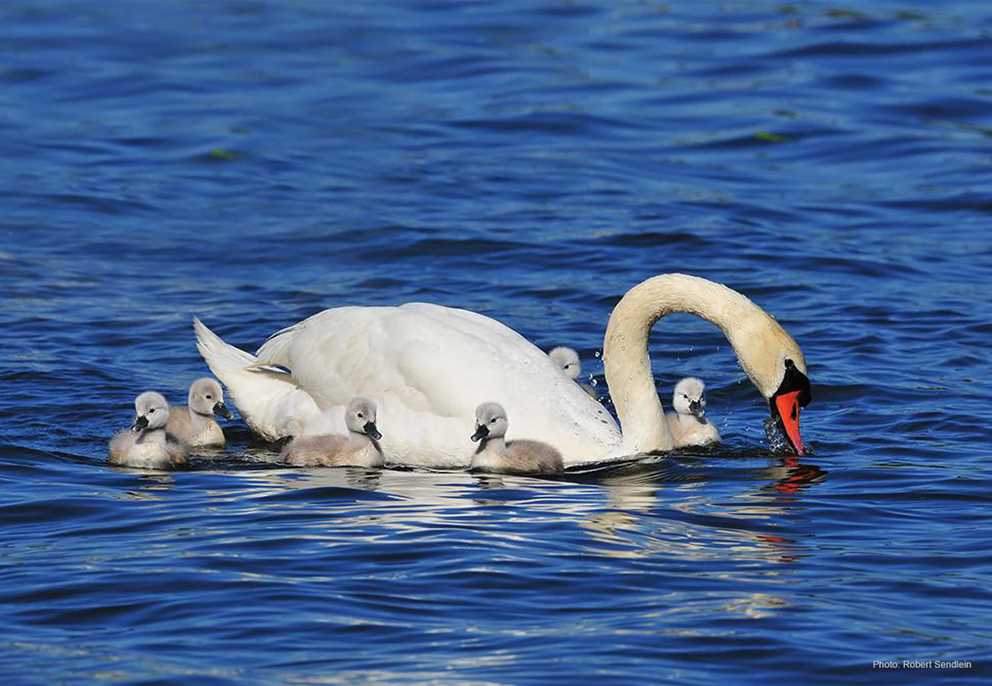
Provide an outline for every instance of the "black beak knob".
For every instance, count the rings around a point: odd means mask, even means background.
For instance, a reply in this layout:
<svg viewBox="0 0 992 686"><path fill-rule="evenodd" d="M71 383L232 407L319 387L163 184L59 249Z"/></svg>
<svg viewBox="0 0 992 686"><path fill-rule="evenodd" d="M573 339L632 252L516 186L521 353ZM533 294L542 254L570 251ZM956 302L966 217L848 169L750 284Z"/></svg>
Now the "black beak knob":
<svg viewBox="0 0 992 686"><path fill-rule="evenodd" d="M382 436L378 429L373 421L368 421L363 427L365 434L374 440L380 440Z"/></svg>
<svg viewBox="0 0 992 686"><path fill-rule="evenodd" d="M705 414L705 409L700 401L691 401L689 404L689 409L692 414L698 419L702 419Z"/></svg>
<svg viewBox="0 0 992 686"><path fill-rule="evenodd" d="M484 425L478 425L474 434L470 437L473 442L477 442L489 436L489 429Z"/></svg>
<svg viewBox="0 0 992 686"><path fill-rule="evenodd" d="M233 419L233 415L223 402L217 402L213 408L213 413L216 415L221 416L229 420Z"/></svg>

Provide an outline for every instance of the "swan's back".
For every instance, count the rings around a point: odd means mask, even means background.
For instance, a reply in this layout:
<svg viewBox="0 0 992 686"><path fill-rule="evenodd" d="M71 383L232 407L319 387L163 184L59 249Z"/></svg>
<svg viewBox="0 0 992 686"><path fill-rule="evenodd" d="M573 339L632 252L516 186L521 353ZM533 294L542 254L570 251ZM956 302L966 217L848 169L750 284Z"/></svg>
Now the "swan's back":
<svg viewBox="0 0 992 686"><path fill-rule="evenodd" d="M620 433L611 415L559 370L546 354L507 326L477 313L425 303L414 303L395 307L344 307L323 311L275 335L258 350L260 362L288 367L297 383L311 394L322 409L345 404L356 394L377 398L382 423L402 428L387 433L382 446L396 461L462 467L473 447L463 427L472 425L474 408L483 401L500 397L520 434L541 435L560 449L568 461L577 462L619 453Z"/></svg>
<svg viewBox="0 0 992 686"><path fill-rule="evenodd" d="M191 411L188 406L169 406L169 416L166 428L167 432L183 443L193 447L206 446L223 446L226 442L222 427L211 417L204 417L203 421L205 425L199 432L194 429Z"/></svg>
<svg viewBox="0 0 992 686"><path fill-rule="evenodd" d="M489 443L472 456L470 467L472 471L495 473L524 474L550 474L562 472L564 467L562 454L553 447L545 443L531 440L515 440L501 445Z"/></svg>
<svg viewBox="0 0 992 686"><path fill-rule="evenodd" d="M280 456L281 460L291 466L309 467L318 466L362 466L377 467L383 464L382 456L370 441L341 435L315 435L296 438L285 446Z"/></svg>
<svg viewBox="0 0 992 686"><path fill-rule="evenodd" d="M334 459L342 457L345 453L349 442L347 437L340 435L318 435L295 438L284 447L280 456L281 460L291 466L314 466L330 464Z"/></svg>
<svg viewBox="0 0 992 686"><path fill-rule="evenodd" d="M514 440L506 444L506 449L503 456L506 471L517 472L554 473L563 471L563 462L561 454L551 446L541 442L528 440Z"/></svg>

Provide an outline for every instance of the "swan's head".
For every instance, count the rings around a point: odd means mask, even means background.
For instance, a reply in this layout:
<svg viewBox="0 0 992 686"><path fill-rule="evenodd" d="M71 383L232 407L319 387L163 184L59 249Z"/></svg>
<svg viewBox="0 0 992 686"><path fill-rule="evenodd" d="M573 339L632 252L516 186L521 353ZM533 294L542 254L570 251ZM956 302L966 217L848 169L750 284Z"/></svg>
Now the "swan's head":
<svg viewBox="0 0 992 686"><path fill-rule="evenodd" d="M686 377L677 383L674 390L672 402L673 407L677 413L685 415L692 415L701 423L705 423L705 410L706 406L704 382L694 377Z"/></svg>
<svg viewBox="0 0 992 686"><path fill-rule="evenodd" d="M777 388L769 398L769 407L771 415L785 435L790 445L797 455L805 455L805 447L801 437L799 420L802 407L808 405L811 400L811 389L809 380L805 372L805 362L800 352L797 360L787 357L783 359L781 380Z"/></svg>
<svg viewBox="0 0 992 686"><path fill-rule="evenodd" d="M376 425L377 408L374 402L366 398L356 397L351 400L346 408L345 417L346 427L352 432L365 435L374 440L383 438Z"/></svg>
<svg viewBox="0 0 992 686"><path fill-rule="evenodd" d="M771 416L778 424L796 454L803 455L805 451L799 428L800 410L811 401L810 381L806 375L806 363L804 355L796 342L775 319L748 301L749 308L739 313L724 330L735 350L741 366L769 404Z"/></svg>
<svg viewBox="0 0 992 686"><path fill-rule="evenodd" d="M191 410L202 415L208 415L215 414L230 419L234 418L224 403L223 388L214 378L204 377L193 382L189 389L188 404Z"/></svg>
<svg viewBox="0 0 992 686"><path fill-rule="evenodd" d="M581 363L578 354L574 349L564 346L560 346L551 350L548 354L552 361L571 379L577 379L581 373Z"/></svg>
<svg viewBox="0 0 992 686"><path fill-rule="evenodd" d="M481 441L490 438L499 438L504 437L508 427L508 423L505 410L498 402L487 402L478 406L476 410L476 431L471 437L472 442Z"/></svg>
<svg viewBox="0 0 992 686"><path fill-rule="evenodd" d="M138 432L163 428L168 420L169 406L165 398L159 392L147 391L139 395L135 400L135 407L136 417L131 431Z"/></svg>

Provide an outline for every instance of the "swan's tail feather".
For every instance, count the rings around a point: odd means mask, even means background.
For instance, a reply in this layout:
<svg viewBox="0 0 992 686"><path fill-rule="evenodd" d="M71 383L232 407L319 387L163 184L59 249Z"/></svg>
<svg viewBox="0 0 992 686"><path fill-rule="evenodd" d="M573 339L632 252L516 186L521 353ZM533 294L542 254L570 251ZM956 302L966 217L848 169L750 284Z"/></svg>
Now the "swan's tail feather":
<svg viewBox="0 0 992 686"><path fill-rule="evenodd" d="M282 365L277 365L260 363L256 363L249 366L248 369L253 372L258 373L269 374L284 380L290 380L292 377L292 372L289 368Z"/></svg>
<svg viewBox="0 0 992 686"><path fill-rule="evenodd" d="M196 344L198 350L214 374L223 381L223 376L257 363L256 358L250 354L226 343L197 318L193 316L193 324L197 339Z"/></svg>
<svg viewBox="0 0 992 686"><path fill-rule="evenodd" d="M256 352L259 366L284 367L288 359L288 350L302 322L293 325L280 330L270 336Z"/></svg>
<svg viewBox="0 0 992 686"><path fill-rule="evenodd" d="M294 433L295 422L291 421L318 410L309 395L297 387L287 370L260 364L256 357L225 342L194 316L193 323L197 339L197 348L213 374L226 386L239 412L251 429L267 440L275 441Z"/></svg>

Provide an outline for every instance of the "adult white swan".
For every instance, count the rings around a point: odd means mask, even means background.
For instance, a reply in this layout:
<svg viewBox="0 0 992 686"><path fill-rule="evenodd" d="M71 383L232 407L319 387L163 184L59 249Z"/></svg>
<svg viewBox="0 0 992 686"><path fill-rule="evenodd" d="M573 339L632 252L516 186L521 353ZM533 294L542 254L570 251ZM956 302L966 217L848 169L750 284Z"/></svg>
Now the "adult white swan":
<svg viewBox="0 0 992 686"><path fill-rule="evenodd" d="M657 320L672 312L689 312L716 324L729 340L744 371L765 398L796 453L805 452L799 430L799 410L811 400L805 360L798 345L775 320L749 299L726 286L688 275L666 274L648 279L629 290L611 313L604 342L604 364L609 390L620 419L622 432L604 408L561 372L545 353L502 323L470 311L422 303L388 307L342 307L326 310L273 335L254 356L227 344L196 319L197 346L211 370L227 386L238 409L252 429L270 441L296 434L344 432L344 408L353 396L368 396L378 404L380 422L391 429L380 443L388 461L439 467L465 466L474 448L470 440L475 408L484 401L499 401L515 419L511 438L535 438L550 444L561 452L566 466L639 453L671 450L672 438L653 379L647 345L650 330Z"/></svg>

